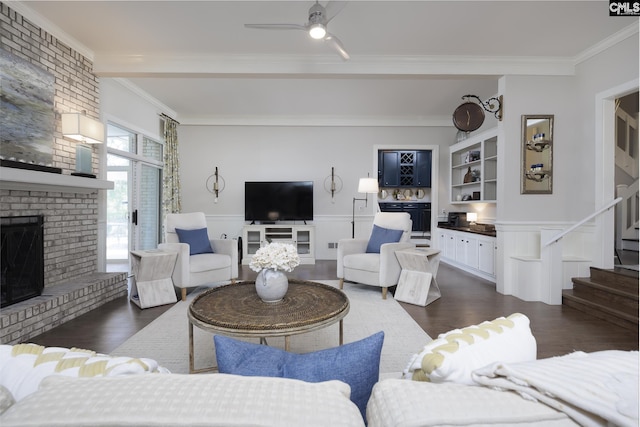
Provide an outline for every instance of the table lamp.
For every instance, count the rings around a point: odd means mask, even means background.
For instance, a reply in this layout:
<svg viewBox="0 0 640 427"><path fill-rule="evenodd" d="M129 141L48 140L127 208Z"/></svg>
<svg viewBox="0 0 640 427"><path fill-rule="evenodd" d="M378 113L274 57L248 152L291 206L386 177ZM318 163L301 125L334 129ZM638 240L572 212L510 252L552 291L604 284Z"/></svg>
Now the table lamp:
<svg viewBox="0 0 640 427"><path fill-rule="evenodd" d="M477 213L473 212L469 212L466 216L469 223L475 225L475 224L477 220Z"/></svg>

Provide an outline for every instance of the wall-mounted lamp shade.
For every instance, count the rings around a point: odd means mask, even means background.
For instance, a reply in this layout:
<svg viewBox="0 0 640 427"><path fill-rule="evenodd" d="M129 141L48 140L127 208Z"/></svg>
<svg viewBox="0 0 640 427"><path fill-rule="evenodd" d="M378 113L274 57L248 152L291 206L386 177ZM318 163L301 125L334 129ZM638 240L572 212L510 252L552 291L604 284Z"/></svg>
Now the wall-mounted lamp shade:
<svg viewBox="0 0 640 427"><path fill-rule="evenodd" d="M87 143L102 143L104 140L104 125L100 122L85 115L80 113L66 113L62 115L62 133L64 137Z"/></svg>
<svg viewBox="0 0 640 427"><path fill-rule="evenodd" d="M373 178L360 178L359 182L358 191L360 193L370 193L375 194L379 191L377 179Z"/></svg>
<svg viewBox="0 0 640 427"><path fill-rule="evenodd" d="M477 213L473 212L468 212L466 216L467 217L467 221L471 223L475 223L477 220Z"/></svg>

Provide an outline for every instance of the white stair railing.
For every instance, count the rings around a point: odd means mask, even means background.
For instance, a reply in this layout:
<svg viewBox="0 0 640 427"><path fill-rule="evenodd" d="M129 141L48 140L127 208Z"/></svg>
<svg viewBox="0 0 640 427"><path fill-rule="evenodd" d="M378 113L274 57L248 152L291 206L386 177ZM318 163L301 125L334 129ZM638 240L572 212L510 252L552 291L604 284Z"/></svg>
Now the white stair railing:
<svg viewBox="0 0 640 427"><path fill-rule="evenodd" d="M617 197L617 198L598 210L581 220L577 222L568 228L555 235L543 244L543 247L546 247L552 244L557 242L565 236L582 225L606 211L610 209L617 204L623 200L621 197Z"/></svg>
<svg viewBox="0 0 640 427"><path fill-rule="evenodd" d="M561 240L565 236L604 212L610 209L623 200L620 196L593 213L578 221L569 227L559 232L557 229L545 229L541 230L541 258L543 275L542 292L542 301L548 304L552 304L557 305L562 304L563 276L563 252Z"/></svg>

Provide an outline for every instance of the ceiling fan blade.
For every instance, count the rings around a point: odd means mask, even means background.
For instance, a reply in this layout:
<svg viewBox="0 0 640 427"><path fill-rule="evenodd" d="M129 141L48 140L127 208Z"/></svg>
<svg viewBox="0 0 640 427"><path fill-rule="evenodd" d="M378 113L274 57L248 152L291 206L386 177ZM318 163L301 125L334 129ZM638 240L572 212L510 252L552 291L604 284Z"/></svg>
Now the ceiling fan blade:
<svg viewBox="0 0 640 427"><path fill-rule="evenodd" d="M343 45L339 39L333 35L329 33L328 32L324 39L326 41L330 43L338 53L345 61L350 59L350 57Z"/></svg>
<svg viewBox="0 0 640 427"><path fill-rule="evenodd" d="M300 30L307 31L307 27L302 25L294 24L244 24L245 28L261 29L276 30Z"/></svg>
<svg viewBox="0 0 640 427"><path fill-rule="evenodd" d="M326 23L333 19L336 15L340 13L347 3L347 1L329 1L325 7L325 15Z"/></svg>

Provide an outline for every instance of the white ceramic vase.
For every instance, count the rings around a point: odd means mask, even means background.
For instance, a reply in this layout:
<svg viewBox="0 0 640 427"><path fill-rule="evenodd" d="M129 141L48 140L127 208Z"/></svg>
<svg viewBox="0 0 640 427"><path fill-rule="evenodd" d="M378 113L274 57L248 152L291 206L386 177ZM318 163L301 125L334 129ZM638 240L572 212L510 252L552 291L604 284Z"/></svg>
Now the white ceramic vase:
<svg viewBox="0 0 640 427"><path fill-rule="evenodd" d="M257 276L255 283L257 294L264 302L271 303L277 302L282 300L286 294L288 289L288 279L285 273L282 271L271 269L262 269Z"/></svg>

